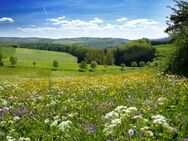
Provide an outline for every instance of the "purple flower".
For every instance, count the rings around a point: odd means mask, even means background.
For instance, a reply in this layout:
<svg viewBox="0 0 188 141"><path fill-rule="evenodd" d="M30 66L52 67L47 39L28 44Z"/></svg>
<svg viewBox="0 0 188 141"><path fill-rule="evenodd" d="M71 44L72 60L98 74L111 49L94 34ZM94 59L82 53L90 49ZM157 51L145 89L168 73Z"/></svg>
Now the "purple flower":
<svg viewBox="0 0 188 141"><path fill-rule="evenodd" d="M142 136L144 135L141 133L139 133L140 138Z"/></svg>
<svg viewBox="0 0 188 141"><path fill-rule="evenodd" d="M93 124L85 124L84 127L90 134L95 132L95 125Z"/></svg>
<svg viewBox="0 0 188 141"><path fill-rule="evenodd" d="M106 141L111 141L109 137Z"/></svg>
<svg viewBox="0 0 188 141"><path fill-rule="evenodd" d="M137 129L137 127L133 127L133 131L136 131Z"/></svg>
<svg viewBox="0 0 188 141"><path fill-rule="evenodd" d="M94 127L90 127L89 132L91 133L95 132L95 128Z"/></svg>
<svg viewBox="0 0 188 141"><path fill-rule="evenodd" d="M3 113L3 109L0 109L0 113L2 114Z"/></svg>

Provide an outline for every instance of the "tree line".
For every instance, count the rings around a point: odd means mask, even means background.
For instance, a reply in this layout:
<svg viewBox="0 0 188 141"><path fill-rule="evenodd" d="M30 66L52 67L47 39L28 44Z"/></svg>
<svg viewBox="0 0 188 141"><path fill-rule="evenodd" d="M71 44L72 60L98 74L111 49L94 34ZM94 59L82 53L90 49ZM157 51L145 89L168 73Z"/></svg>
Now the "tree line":
<svg viewBox="0 0 188 141"><path fill-rule="evenodd" d="M127 66L131 66L131 63L134 62L138 63L142 61L143 62L147 63L148 61L152 61L155 56L155 48L153 48L149 40L147 39L139 39L141 40L136 40L128 43L119 47L107 49L97 48L90 48L79 45L81 44L65 45L60 44L44 43L23 43L11 44L10 48L11 47L15 47L32 49L45 50L52 51L65 52L77 57L77 63L82 63L80 62L84 61L89 64L93 61L100 65L119 65L124 64Z"/></svg>

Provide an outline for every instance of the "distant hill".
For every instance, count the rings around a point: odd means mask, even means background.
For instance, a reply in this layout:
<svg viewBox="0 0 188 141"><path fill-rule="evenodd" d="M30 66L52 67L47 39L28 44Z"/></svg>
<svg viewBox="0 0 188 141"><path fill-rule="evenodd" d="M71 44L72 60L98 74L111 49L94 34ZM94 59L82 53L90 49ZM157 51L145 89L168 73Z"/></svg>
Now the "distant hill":
<svg viewBox="0 0 188 141"><path fill-rule="evenodd" d="M126 39L114 38L91 38L85 37L83 38L74 38L58 39L53 41L53 43L68 44L68 45L73 44L78 44L88 47L104 48L110 48L119 46L123 44L127 44L130 40Z"/></svg>
<svg viewBox="0 0 188 141"><path fill-rule="evenodd" d="M28 38L10 37L0 37L0 42L7 42L24 43L47 43L62 44L67 45L78 44L82 46L88 47L99 48L111 48L120 46L126 44L131 41L131 40L119 38L92 38L88 37L72 38L64 38L58 39L42 38L38 38L34 37ZM154 45L166 44L170 42L170 38L166 37L167 38L151 39L150 40L153 46Z"/></svg>
<svg viewBox="0 0 188 141"><path fill-rule="evenodd" d="M58 39L40 38L27 38L9 37L0 37L0 41L7 42L14 42L18 43L23 42L31 43L35 42L46 43L65 44L63 45L79 44L87 47L104 48L110 48L120 46L123 44L127 44L130 40L126 39L116 38L91 38L87 37L77 38L66 38Z"/></svg>
<svg viewBox="0 0 188 141"><path fill-rule="evenodd" d="M52 42L52 39L44 38L34 38L36 37L26 38L12 37L0 37L0 41L5 42L17 42L15 43L20 42L35 42L48 43Z"/></svg>
<svg viewBox="0 0 188 141"><path fill-rule="evenodd" d="M171 38L167 37L163 38L155 39L150 39L151 44L154 45L168 44L171 42Z"/></svg>

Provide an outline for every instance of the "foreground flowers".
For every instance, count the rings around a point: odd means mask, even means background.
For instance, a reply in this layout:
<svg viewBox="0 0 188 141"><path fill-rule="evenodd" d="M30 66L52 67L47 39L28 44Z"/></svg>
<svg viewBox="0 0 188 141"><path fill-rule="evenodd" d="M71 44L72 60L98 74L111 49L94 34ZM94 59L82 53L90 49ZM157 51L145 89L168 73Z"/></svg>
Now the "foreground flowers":
<svg viewBox="0 0 188 141"><path fill-rule="evenodd" d="M179 78L168 76L157 76L151 72L137 72L125 74L113 75L92 78L88 77L83 77L66 80L45 80L41 79L27 80L20 80L0 81L0 140L7 140L11 141L18 140L58 140L66 141L69 140L76 140L80 141L85 140L96 140L100 141L109 140L118 140L122 141L129 140L181 140L187 137L187 117L186 106L187 108L188 83L186 79Z"/></svg>

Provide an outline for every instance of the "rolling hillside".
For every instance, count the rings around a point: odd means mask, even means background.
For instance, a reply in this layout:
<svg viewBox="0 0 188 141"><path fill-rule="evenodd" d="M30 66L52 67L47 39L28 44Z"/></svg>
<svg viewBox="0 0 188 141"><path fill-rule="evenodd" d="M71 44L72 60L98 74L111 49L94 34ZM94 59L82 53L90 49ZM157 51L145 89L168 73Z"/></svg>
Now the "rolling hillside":
<svg viewBox="0 0 188 141"><path fill-rule="evenodd" d="M40 63L43 62L52 62L53 60L57 60L62 63L67 64L72 64L76 63L76 58L73 56L66 53L59 52L45 51L30 49L13 48L1 48L0 51L4 55L5 59L7 59L11 56L13 56L17 57L19 61L26 62L31 62L35 61Z"/></svg>
<svg viewBox="0 0 188 141"><path fill-rule="evenodd" d="M126 39L114 38L90 38L86 37L80 38L67 38L57 39L39 38L27 38L9 37L0 37L0 42L13 42L20 43L24 42L29 43L52 43L68 45L75 44L79 44L87 47L104 48L110 48L120 46L120 45L128 43L131 40Z"/></svg>
<svg viewBox="0 0 188 141"><path fill-rule="evenodd" d="M4 64L4 66L0 66L0 79L11 79L32 78L62 78L64 79L72 77L83 76L90 76L103 75L117 73L121 73L120 67L116 66L103 66L98 65L96 71L94 72L87 71L83 73L79 71L79 66L77 63L77 58L67 53L50 51L36 50L32 49L14 48L10 48L2 47L1 46L0 51L4 56L3 60ZM10 55L11 56L15 56L18 60L15 68L11 67L9 60ZM59 62L59 66L57 71L52 71L53 65L53 61L56 60ZM132 70L132 68L126 68L126 72ZM36 66L33 66L33 62L36 62ZM89 66L88 64L88 68L89 70Z"/></svg>

